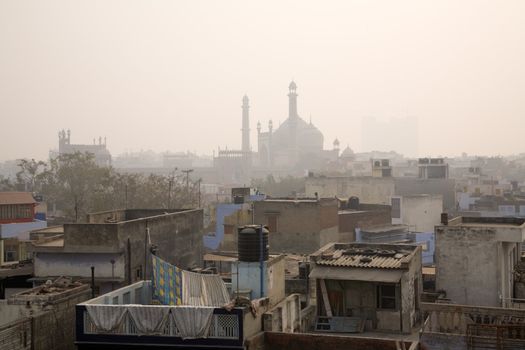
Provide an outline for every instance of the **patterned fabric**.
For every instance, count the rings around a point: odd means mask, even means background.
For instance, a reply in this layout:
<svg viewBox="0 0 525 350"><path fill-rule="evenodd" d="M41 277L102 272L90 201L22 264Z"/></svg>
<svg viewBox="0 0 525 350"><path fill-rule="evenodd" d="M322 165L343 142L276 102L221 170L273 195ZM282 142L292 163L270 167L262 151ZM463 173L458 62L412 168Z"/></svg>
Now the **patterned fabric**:
<svg viewBox="0 0 525 350"><path fill-rule="evenodd" d="M154 290L153 294L154 298L164 305L182 305L182 270L154 255L152 255L153 278Z"/></svg>

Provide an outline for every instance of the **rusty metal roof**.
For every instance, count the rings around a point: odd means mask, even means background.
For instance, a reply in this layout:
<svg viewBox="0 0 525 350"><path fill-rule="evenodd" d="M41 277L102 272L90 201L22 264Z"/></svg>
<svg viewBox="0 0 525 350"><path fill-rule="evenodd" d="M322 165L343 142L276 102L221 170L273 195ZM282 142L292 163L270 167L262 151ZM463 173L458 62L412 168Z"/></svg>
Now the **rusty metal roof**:
<svg viewBox="0 0 525 350"><path fill-rule="evenodd" d="M16 192L12 191L14 192L0 192L0 205L4 205L25 204L32 204L37 203L30 192Z"/></svg>
<svg viewBox="0 0 525 350"><path fill-rule="evenodd" d="M411 246L399 245L379 245L357 244L336 244L321 250L313 256L315 263L320 266L350 267L365 268L397 269L406 268L405 264L411 260L415 248Z"/></svg>

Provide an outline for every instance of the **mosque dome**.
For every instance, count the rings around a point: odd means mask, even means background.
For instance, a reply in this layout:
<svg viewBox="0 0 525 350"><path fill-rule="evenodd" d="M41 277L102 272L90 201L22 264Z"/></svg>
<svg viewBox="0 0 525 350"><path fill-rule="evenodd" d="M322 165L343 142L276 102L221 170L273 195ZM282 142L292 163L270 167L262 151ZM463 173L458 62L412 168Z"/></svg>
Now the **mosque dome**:
<svg viewBox="0 0 525 350"><path fill-rule="evenodd" d="M273 134L272 137L272 144L278 149L293 148L296 144L296 146L303 151L320 151L323 149L324 137L320 130L312 124L309 124L299 117L285 120ZM293 143L293 131L295 128L295 145Z"/></svg>
<svg viewBox="0 0 525 350"><path fill-rule="evenodd" d="M342 158L348 159L352 159L356 156L355 155L352 149L348 146L342 151L342 152L340 156Z"/></svg>

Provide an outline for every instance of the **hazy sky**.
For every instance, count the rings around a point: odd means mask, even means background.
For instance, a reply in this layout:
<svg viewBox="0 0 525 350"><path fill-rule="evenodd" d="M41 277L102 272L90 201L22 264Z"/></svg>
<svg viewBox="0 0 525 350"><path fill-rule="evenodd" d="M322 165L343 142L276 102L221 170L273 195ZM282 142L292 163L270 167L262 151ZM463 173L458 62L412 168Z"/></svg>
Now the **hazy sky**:
<svg viewBox="0 0 525 350"><path fill-rule="evenodd" d="M92 1L43 1L1 0L0 8L0 159L23 157L46 158L49 149L57 147L57 131L62 128L71 128L73 143L91 143L93 137L106 136L113 156L127 150L190 150L209 154L218 147L240 148L241 100L245 92L251 99L252 147L256 150L255 125L259 119L265 128L270 118L276 126L287 117L287 86L292 77L298 83L299 113L306 121L312 116L313 123L325 134L325 147L330 148L335 137L357 151L361 150L361 121L367 116L383 119L413 116L419 118L419 155L488 154L505 154L525 152L525 1L459 1L455 0L417 1L229 1Z"/></svg>

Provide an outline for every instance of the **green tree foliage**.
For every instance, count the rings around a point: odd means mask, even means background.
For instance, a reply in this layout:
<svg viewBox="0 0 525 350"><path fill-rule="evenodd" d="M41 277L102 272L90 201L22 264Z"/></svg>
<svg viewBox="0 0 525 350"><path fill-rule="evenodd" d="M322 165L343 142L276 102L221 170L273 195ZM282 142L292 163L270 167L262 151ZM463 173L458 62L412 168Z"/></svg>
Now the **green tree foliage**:
<svg viewBox="0 0 525 350"><path fill-rule="evenodd" d="M56 208L64 213L68 220L78 222L84 220L87 213L122 208L169 208L196 207L198 202L198 186L196 182L190 181L186 182L186 177L182 174L159 175L155 174L148 175L120 173L109 167L101 167L96 164L92 154L79 152L71 154L63 154L47 163L40 161L23 159L19 161L20 170L14 183L4 178L0 178L0 190L13 190L17 188L42 194L47 202L49 208Z"/></svg>
<svg viewBox="0 0 525 350"><path fill-rule="evenodd" d="M17 164L20 169L16 175L17 187L26 191L32 192L36 191L40 191L40 182L42 173L45 172L47 164L42 161L37 161L34 159L29 160L27 159L19 159Z"/></svg>

